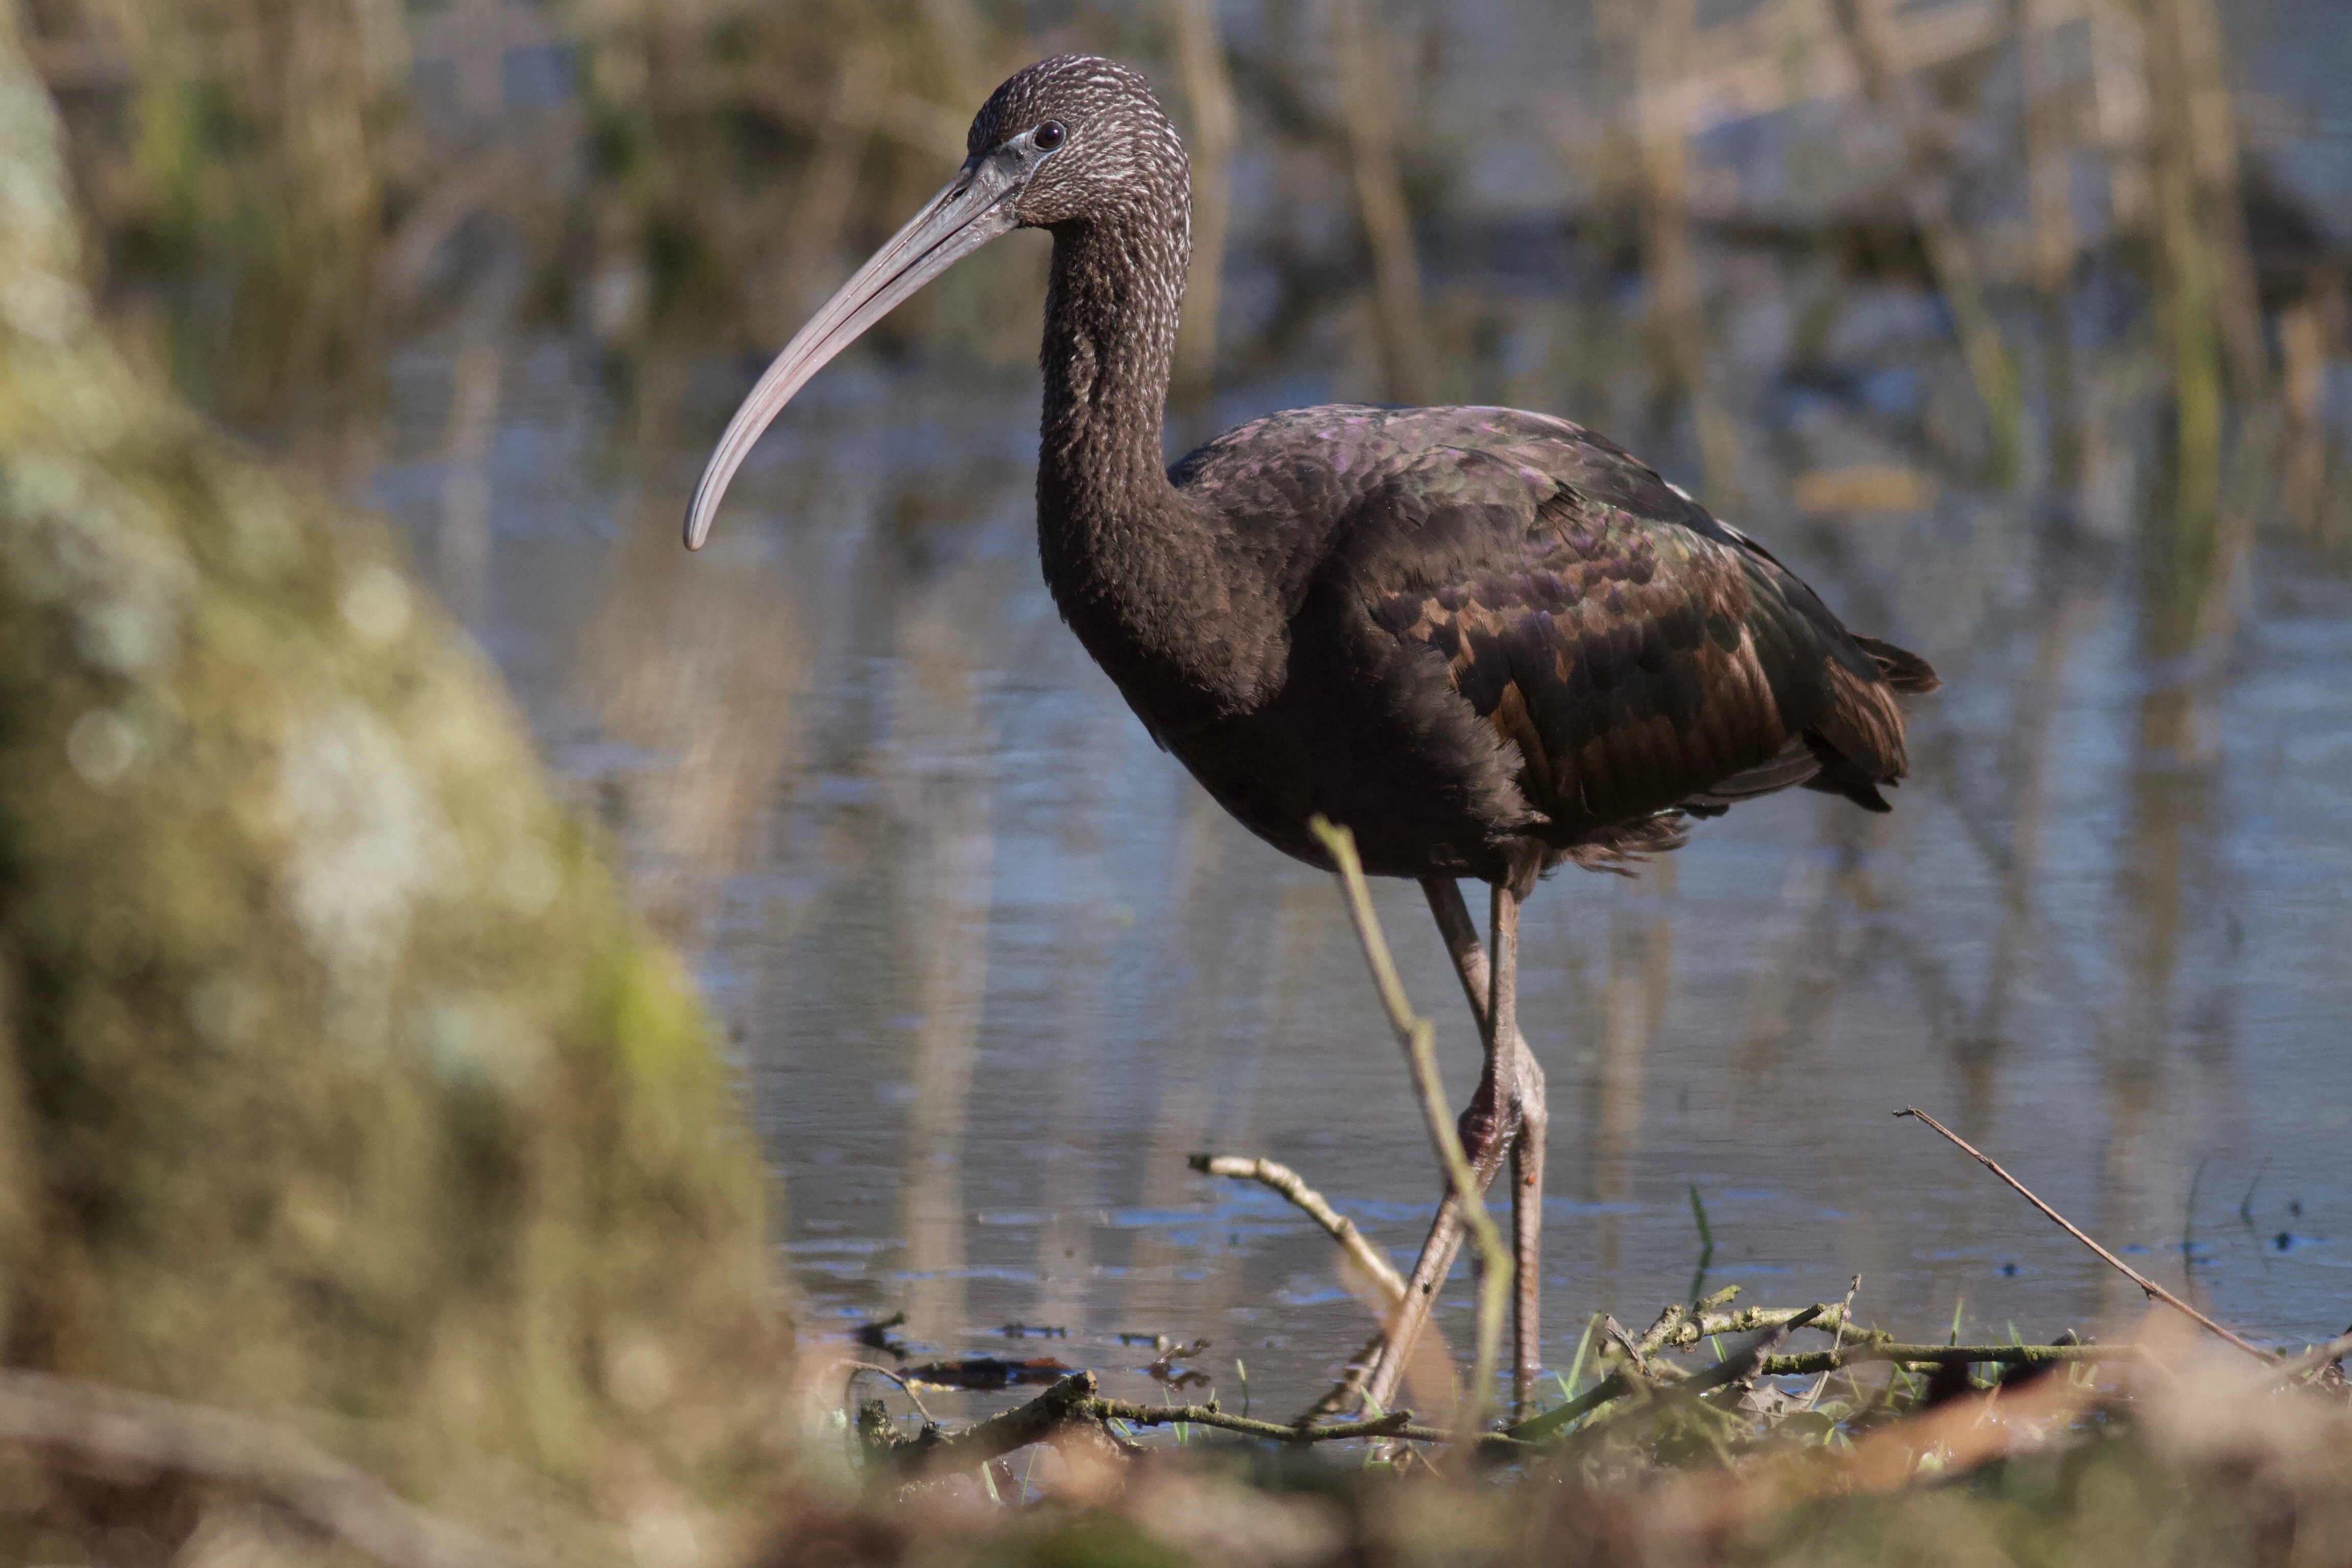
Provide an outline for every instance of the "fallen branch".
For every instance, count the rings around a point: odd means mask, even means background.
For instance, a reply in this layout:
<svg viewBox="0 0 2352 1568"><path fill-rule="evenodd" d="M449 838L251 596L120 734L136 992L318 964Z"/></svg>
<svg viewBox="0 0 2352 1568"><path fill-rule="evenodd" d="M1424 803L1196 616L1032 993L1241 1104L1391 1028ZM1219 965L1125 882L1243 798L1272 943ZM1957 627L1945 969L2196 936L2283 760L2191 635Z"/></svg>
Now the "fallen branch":
<svg viewBox="0 0 2352 1568"><path fill-rule="evenodd" d="M1838 1312L1838 1321L1833 1330L1832 1351L1835 1352L1843 1349L1845 1329L1850 1325L1853 1304L1862 1284L1862 1277L1857 1273L1852 1279L1847 1295ZM1812 1409L1827 1388L1832 1373L1825 1371L1801 1402L1799 1409L1805 1412Z"/></svg>
<svg viewBox="0 0 2352 1568"><path fill-rule="evenodd" d="M1290 1167L1268 1159L1195 1153L1189 1158L1192 1169L1202 1173L1255 1181L1279 1194L1309 1216L1339 1245L1357 1267L1378 1285L1391 1304L1402 1300L1406 1285L1392 1265L1374 1248L1349 1219L1336 1211Z"/></svg>
<svg viewBox="0 0 2352 1568"><path fill-rule="evenodd" d="M1830 1308L1818 1304L1776 1325L1743 1354L1730 1357L1691 1384L1692 1394L1703 1393L1706 1387L1733 1384L1748 1388L1795 1329L1815 1323Z"/></svg>
<svg viewBox="0 0 2352 1568"><path fill-rule="evenodd" d="M2076 1239L2140 1288L2147 1298L2158 1300L2179 1311L2235 1347L2264 1362L2275 1363L2281 1359L2276 1352L2256 1346L2134 1269L2062 1215L1997 1163L1925 1111L1911 1107L1894 1112L1896 1117L1920 1120L1980 1163Z"/></svg>
<svg viewBox="0 0 2352 1568"><path fill-rule="evenodd" d="M1670 1306L1636 1343L1645 1357L1664 1349L1685 1349L1715 1335L1775 1329L1783 1325L1810 1326L1825 1332L1857 1335L1864 1339L1892 1339L1885 1331L1856 1329L1849 1320L1851 1296L1846 1306L1826 1303L1794 1309L1746 1308L1735 1312L1700 1311L1696 1317L1682 1306ZM1700 1304L1702 1308L1728 1300L1738 1288L1732 1287Z"/></svg>
<svg viewBox="0 0 2352 1568"><path fill-rule="evenodd" d="M34 1371L0 1371L0 1443L21 1444L77 1455L111 1474L129 1467L244 1485L328 1535L395 1568L506 1568L538 1562L494 1543L467 1527L415 1507L373 1478L279 1426L242 1412L205 1406Z"/></svg>
<svg viewBox="0 0 2352 1568"><path fill-rule="evenodd" d="M1378 922L1351 834L1318 815L1309 825L1338 868L1349 914L1391 1025L1405 1050L1433 1143L1448 1175L1458 1211L1476 1242L1482 1261L1475 1358L1470 1394L1470 1426L1480 1426L1492 1403L1504 1312L1514 1269L1513 1258L1484 1202L1483 1190L1465 1152L1444 1090L1433 1046L1433 1025L1413 1013ZM1426 1320L1433 1298L1412 1299L1409 1294L1397 1303L1389 1324L1385 1354L1403 1363Z"/></svg>
<svg viewBox="0 0 2352 1568"><path fill-rule="evenodd" d="M1097 1383L1092 1371L1082 1371L1060 1381L1029 1402L950 1436L931 1426L914 1439L892 1439L887 1450L892 1462L900 1471L914 1474L971 1469L1002 1455L1052 1437L1065 1428L1094 1420L1087 1407L1096 1399Z"/></svg>
<svg viewBox="0 0 2352 1568"><path fill-rule="evenodd" d="M1292 1426L1233 1415L1213 1405L1155 1406L1098 1399L1093 1407L1101 1416L1139 1426L1192 1424L1288 1444L1297 1444L1380 1437L1455 1446L1470 1443L1506 1453L1524 1450L1530 1446L1502 1433L1453 1431L1413 1424L1411 1411L1395 1411L1380 1417L1321 1426Z"/></svg>
<svg viewBox="0 0 2352 1568"><path fill-rule="evenodd" d="M2276 1369L2279 1376L2289 1379L2305 1375L2326 1367L2352 1354L2352 1331L2323 1344L2316 1346L2281 1364Z"/></svg>
<svg viewBox="0 0 2352 1568"><path fill-rule="evenodd" d="M1856 1343L1828 1351L1767 1356L1758 1376L1811 1375L1877 1361L1905 1365L1966 1365L1980 1363L2029 1366L2095 1363L2147 1363L2146 1347L2129 1342L2111 1345L1986 1345L1953 1346Z"/></svg>
<svg viewBox="0 0 2352 1568"><path fill-rule="evenodd" d="M1144 1427L1181 1424L1196 1425L1288 1445L1381 1437L1450 1445L1472 1444L1501 1453L1521 1452L1530 1446L1502 1433L1453 1431L1415 1425L1409 1411L1393 1411L1377 1418L1318 1426L1287 1426L1232 1415L1214 1405L1152 1405L1100 1397L1094 1373L1081 1371L1026 1404L950 1436L929 1428L919 1438L892 1440L887 1450L890 1462L905 1474L919 1475L969 1469L1036 1442L1053 1440L1074 1430L1099 1431L1130 1455L1143 1451L1111 1430L1112 1422Z"/></svg>
<svg viewBox="0 0 2352 1568"><path fill-rule="evenodd" d="M2041 1346L1999 1345L1948 1346L1863 1342L1824 1352L1737 1356L1706 1369L1674 1387L1676 1394L1696 1394L1743 1377L1814 1375L1857 1364L1883 1362L1904 1365L1964 1365L1983 1363L2032 1366L2105 1363L2147 1363L2147 1352L2138 1344ZM1644 1387L1657 1388L1657 1383L1619 1371L1570 1402L1504 1430L1506 1436L1538 1444L1591 1411Z"/></svg>

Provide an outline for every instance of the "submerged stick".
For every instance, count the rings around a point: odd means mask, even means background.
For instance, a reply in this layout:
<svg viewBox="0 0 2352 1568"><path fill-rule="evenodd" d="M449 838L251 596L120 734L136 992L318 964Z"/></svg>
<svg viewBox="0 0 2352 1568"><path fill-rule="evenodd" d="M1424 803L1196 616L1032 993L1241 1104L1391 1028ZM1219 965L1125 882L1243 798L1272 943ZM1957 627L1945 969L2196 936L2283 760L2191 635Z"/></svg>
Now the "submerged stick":
<svg viewBox="0 0 2352 1568"><path fill-rule="evenodd" d="M1406 1284L1390 1262L1372 1247L1353 1222L1336 1211L1289 1166L1269 1159L1195 1153L1188 1161L1193 1170L1209 1174L1255 1181L1279 1194L1314 1220L1339 1245L1357 1267L1373 1280L1391 1304L1403 1299Z"/></svg>
<svg viewBox="0 0 2352 1568"><path fill-rule="evenodd" d="M2258 1347L2210 1318L2130 1267L2065 1218L1997 1163L1927 1113L1914 1107L1894 1112L1897 1118L1917 1118L1983 1165L2073 1237L2140 1288L2147 1298L2159 1301L2181 1312L2232 1345L2265 1363L2276 1363L2280 1358L2275 1352Z"/></svg>
<svg viewBox="0 0 2352 1568"><path fill-rule="evenodd" d="M1453 1187L1455 1204L1477 1245L1483 1264L1469 1426L1478 1426L1491 1405L1504 1312L1514 1268L1512 1258L1485 1205L1479 1183L1464 1149L1444 1096L1433 1045L1433 1025L1413 1013L1380 928L1350 832L1318 816L1309 825L1337 866L1353 923L1389 1019L1407 1054L1430 1135ZM1401 1300L1391 1316L1386 1354L1403 1362L1427 1317L1433 1295Z"/></svg>

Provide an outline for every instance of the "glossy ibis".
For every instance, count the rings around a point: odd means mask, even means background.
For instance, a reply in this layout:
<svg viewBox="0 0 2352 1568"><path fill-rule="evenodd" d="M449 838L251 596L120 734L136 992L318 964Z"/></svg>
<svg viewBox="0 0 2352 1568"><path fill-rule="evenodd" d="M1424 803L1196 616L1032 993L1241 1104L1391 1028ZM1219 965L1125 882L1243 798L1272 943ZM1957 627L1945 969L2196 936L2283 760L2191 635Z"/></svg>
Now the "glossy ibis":
<svg viewBox="0 0 2352 1568"><path fill-rule="evenodd" d="M1308 825L1318 814L1351 829L1368 872L1420 879L1480 1027L1486 1066L1462 1129L1482 1182L1513 1162L1516 1379L1523 1400L1538 1365L1538 1249L1546 1116L1542 1075L1515 1025L1517 909L1541 874L1562 863L1614 871L1685 842L1684 820L1792 785L1840 795L1874 812L1906 767L1899 692L1932 690L1937 679L1916 656L1846 631L1810 589L1766 552L1612 443L1562 418L1501 408L1323 406L1276 414L1227 432L1165 468L1162 421L1189 250L1189 165L1181 141L1141 76L1104 58L1065 55L1022 70L995 91L970 128L967 160L951 181L840 289L773 362L730 423L702 474L686 521L688 547L700 547L728 484L754 441L803 384L866 328L960 258L1018 226L1053 234L1037 498L1043 573L1062 615L1153 735L1247 828L1299 860L1331 869ZM1462 1232L1450 1203L1442 1205L1368 1390L1384 1406ZM1467 876L1492 887L1489 962L1456 884Z"/></svg>

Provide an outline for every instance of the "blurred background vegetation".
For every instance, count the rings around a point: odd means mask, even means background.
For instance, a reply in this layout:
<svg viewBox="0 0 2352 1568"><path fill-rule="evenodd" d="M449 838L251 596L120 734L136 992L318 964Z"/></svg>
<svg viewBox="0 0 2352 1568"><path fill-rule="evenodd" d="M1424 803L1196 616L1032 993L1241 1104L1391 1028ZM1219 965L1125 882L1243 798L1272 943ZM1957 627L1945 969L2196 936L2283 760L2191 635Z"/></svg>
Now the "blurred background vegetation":
<svg viewBox="0 0 2352 1568"><path fill-rule="evenodd" d="M362 396L386 323L459 310L585 327L627 367L661 353L775 344L826 285L959 159L969 110L1010 68L1076 46L1133 58L1159 81L1193 150L1200 257L1186 312L1192 389L1276 362L1333 312L1358 325L1364 390L1417 401L1469 395L1525 332L1532 266L1565 260L1643 296L1651 397L1688 404L1715 489L1759 440L1727 392L1726 313L1695 247L1834 258L1840 275L1913 280L1943 299L1955 363L1979 406L1927 434L2007 481L2071 493L2085 480L2118 347L2153 356L2126 400L2163 405L2186 507L2211 509L2226 438L2260 414L2315 439L2344 314L2325 164L2300 154L2336 135L2328 106L2242 82L2231 47L2278 49L2320 14L2292 0L2220 7L2213 0L1711 0L1482 7L1468 23L1412 0L1098 0L1042 5L973 0L25 0L29 49L68 117L76 184L96 226L105 295L193 391L236 423L301 437L337 417L315 388ZM2324 447L2295 450L2294 521L2325 528ZM1799 352L1827 357L1838 308L1820 302ZM1026 354L1024 321L967 345L982 354ZM1527 54L1506 84L1483 68L1517 47Z"/></svg>
<svg viewBox="0 0 2352 1568"><path fill-rule="evenodd" d="M2253 518L2327 541L2345 533L2326 409L2346 312L2324 158L2333 106L2242 81L2231 48L2277 47L2321 10L2292 0L2220 7L2214 0L1595 0L1579 6L1493 4L1466 22L1421 0L1080 0L1045 5L996 0L23 0L29 49L67 115L76 184L98 235L95 270L120 331L216 414L352 475L364 469L388 347L431 319L456 318L477 342L526 323L589 332L637 419L667 422L693 355L776 345L829 282L957 162L969 109L1012 67L1075 46L1133 58L1159 81L1194 152L1199 253L1184 324L1188 401L1322 349L1354 393L1405 401L1507 397L1560 370L1591 422L1689 447L1719 509L1771 506L1774 403L1753 397L1727 273L1748 258L1815 273L1780 378L1841 378L1842 283L1895 278L1937 298L1949 346L1904 435L1926 463L2048 496L2052 526L2144 527L2167 592L2149 635L2176 654L2220 626ZM996 361L1027 356L1027 321L916 305L885 331ZM1901 503L1909 491L1884 465L1835 465L1801 500ZM1630 290L1638 310L1601 310L1588 298Z"/></svg>

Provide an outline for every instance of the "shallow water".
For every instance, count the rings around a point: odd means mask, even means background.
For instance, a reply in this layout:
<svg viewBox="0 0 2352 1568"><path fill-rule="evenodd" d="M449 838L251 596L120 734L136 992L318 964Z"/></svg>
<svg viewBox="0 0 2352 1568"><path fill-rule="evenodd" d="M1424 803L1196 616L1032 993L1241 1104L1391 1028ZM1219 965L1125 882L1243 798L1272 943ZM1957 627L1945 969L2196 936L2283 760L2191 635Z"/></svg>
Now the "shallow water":
<svg viewBox="0 0 2352 1568"><path fill-rule="evenodd" d="M677 510L747 367L698 368L659 426L616 424L583 343L519 337L506 350L496 426L474 468L444 450L454 345L428 338L397 361L386 460L369 481L510 679L555 766L623 845L644 908L682 945L723 1017L786 1197L777 1240L814 1330L832 1334L902 1311L911 1354L1053 1353L1153 1398L1132 1335L1204 1340L1220 1396L1286 1414L1318 1393L1368 1328L1326 1238L1267 1192L1191 1173L1196 1150L1271 1155L1295 1166L1404 1266L1438 1185L1433 1161L1331 883L1247 837L1151 742L1057 619L1038 579L1029 489L1034 375L945 365L833 370L761 447L703 556L677 549ZM1564 872L1527 911L1521 1015L1550 1082L1546 1353L1563 1368L1589 1313L1643 1319L1698 1287L1697 1195L1715 1242L1703 1281L1769 1304L1835 1299L1861 1274L1860 1310L1907 1333L2044 1337L2134 1309L2138 1293L1897 1108L1932 1110L2148 1272L2252 1333L2301 1342L2352 1320L2351 1057L2352 910L2352 584L2312 554L2274 545L2254 553L2231 654L2196 685L2143 653L2138 575L2115 543L2044 552L2027 509L1948 484L1916 514L1743 518L1854 624L1922 651L1949 683L1914 720L1915 774L1883 820L1806 793L1742 806L1638 881ZM1391 884L1379 903L1416 1004L1436 1018L1452 1093L1474 1081L1475 1042L1415 889ZM1866 447L1864 415L1832 406L1802 414L1812 452ZM1309 374L1223 401L1233 417L1331 389ZM1459 1268L1438 1321L1458 1342L1472 1283ZM1008 1338L1007 1323L1066 1328L1066 1342ZM476 540L447 537L486 497Z"/></svg>

